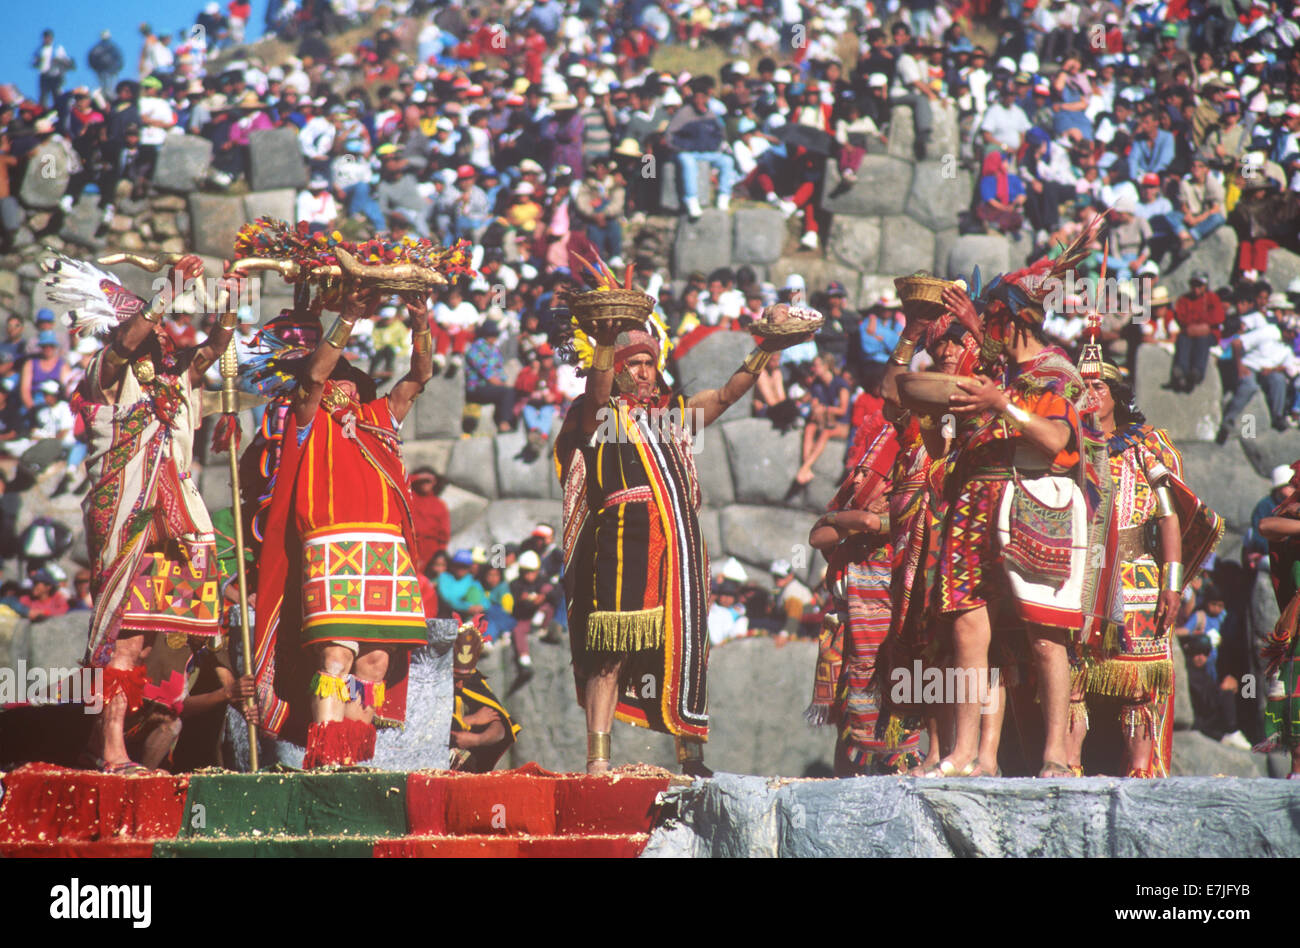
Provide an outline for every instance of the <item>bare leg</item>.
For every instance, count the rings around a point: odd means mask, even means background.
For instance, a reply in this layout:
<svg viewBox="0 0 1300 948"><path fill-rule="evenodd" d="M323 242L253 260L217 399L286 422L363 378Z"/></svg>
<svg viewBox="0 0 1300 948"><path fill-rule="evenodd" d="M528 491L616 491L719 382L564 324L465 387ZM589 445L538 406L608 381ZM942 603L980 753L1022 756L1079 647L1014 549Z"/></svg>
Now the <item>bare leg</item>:
<svg viewBox="0 0 1300 948"><path fill-rule="evenodd" d="M587 680L585 690L585 707L588 732L610 733L612 729L618 694L618 683L624 660L620 658L613 661ZM588 763L587 773L603 773L609 769L611 763L607 760L596 760Z"/></svg>
<svg viewBox="0 0 1300 948"><path fill-rule="evenodd" d="M1148 719L1143 716L1131 734L1126 731L1124 737L1126 774L1150 774L1154 744L1153 736L1147 724Z"/></svg>
<svg viewBox="0 0 1300 948"><path fill-rule="evenodd" d="M337 678L344 678L349 672L353 663L353 653L346 647L335 645L319 646L320 666L321 673ZM335 696L321 697L313 694L312 699L313 722L320 723L345 720L345 703Z"/></svg>
<svg viewBox="0 0 1300 948"><path fill-rule="evenodd" d="M925 758L919 765L908 772L908 776L918 776L927 770L937 766L942 757L942 751L940 743L940 733L939 720L937 716L932 716L927 719L926 726L928 738L928 748Z"/></svg>
<svg viewBox="0 0 1300 948"><path fill-rule="evenodd" d="M1069 757L1066 740L1069 700L1071 687L1068 657L1064 631L1039 627L1030 627L1031 647L1039 678L1039 700L1043 711L1045 732L1044 763L1051 762L1064 765Z"/></svg>
<svg viewBox="0 0 1300 948"><path fill-rule="evenodd" d="M981 710L980 742L978 755L979 765L978 775L993 776L998 773L998 754L1007 697L1007 689L997 669L991 669L990 680L996 673L996 680L991 680L987 692L988 699Z"/></svg>
<svg viewBox="0 0 1300 948"><path fill-rule="evenodd" d="M158 768L171 751L180 735L182 728L182 720L174 714L160 709L151 712L148 724L148 735L145 739L139 762L144 766L153 769Z"/></svg>
<svg viewBox="0 0 1300 948"><path fill-rule="evenodd" d="M1072 691L1070 698L1070 707L1068 713L1067 748L1068 759L1063 762L1073 769L1082 769L1081 758L1082 747L1088 732L1088 724L1085 697L1083 693Z"/></svg>
<svg viewBox="0 0 1300 948"><path fill-rule="evenodd" d="M389 651L381 647L362 652L354 662L353 673L358 680L375 683L383 681L388 669ZM344 718L372 723L376 712L376 708L363 706L361 701L350 701L344 707Z"/></svg>
<svg viewBox="0 0 1300 948"><path fill-rule="evenodd" d="M801 465L795 477L796 483L805 484L813 480L810 457L814 457L813 452L815 439L821 430L821 415L816 407L803 431L801 458Z"/></svg>
<svg viewBox="0 0 1300 948"><path fill-rule="evenodd" d="M987 675L989 646L991 638L988 609L981 606L958 615L953 625L954 666L966 673L973 668L980 677ZM953 750L943 759L961 772L977 758L979 752L981 725L981 707L979 693L963 695L965 701L954 704L956 730Z"/></svg>
<svg viewBox="0 0 1300 948"><path fill-rule="evenodd" d="M90 753L102 759L106 766L110 767L126 764L129 760L125 745L124 727L127 710L127 697L120 693L105 704L92 729L89 745ZM123 630L116 641L113 654L108 667L129 672L138 665L145 642L144 633Z"/></svg>

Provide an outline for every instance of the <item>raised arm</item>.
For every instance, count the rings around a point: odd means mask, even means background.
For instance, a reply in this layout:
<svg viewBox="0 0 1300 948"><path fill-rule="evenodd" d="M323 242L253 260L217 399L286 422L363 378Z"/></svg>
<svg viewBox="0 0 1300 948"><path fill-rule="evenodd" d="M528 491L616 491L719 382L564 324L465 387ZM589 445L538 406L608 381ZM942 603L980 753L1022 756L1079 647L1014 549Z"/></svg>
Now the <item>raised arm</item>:
<svg viewBox="0 0 1300 948"><path fill-rule="evenodd" d="M189 370L191 384L196 385L201 383L207 369L221 357L230 343L238 318L236 305L240 295L240 277L227 277L219 282L218 299L215 303L215 308L219 310L218 324L198 348Z"/></svg>
<svg viewBox="0 0 1300 948"><path fill-rule="evenodd" d="M429 322L430 317L427 295L420 290L401 295L408 311L408 324L412 331L412 355L409 370L388 394L392 414L399 424L406 416L432 376L432 338Z"/></svg>
<svg viewBox="0 0 1300 948"><path fill-rule="evenodd" d="M100 389L106 392L116 387L123 377L126 368L137 355L138 351L173 303L178 293L190 281L202 278L204 266L197 255L185 255L170 268L165 285L146 309L134 316L120 327L100 364Z"/></svg>
<svg viewBox="0 0 1300 948"><path fill-rule="evenodd" d="M597 431L600 421L599 412L607 406L613 387L614 348L617 337L617 329L602 324L595 332L595 346L592 364L587 375L581 422L583 437L588 439Z"/></svg>
<svg viewBox="0 0 1300 948"><path fill-rule="evenodd" d="M811 340L813 334L807 334L783 345L779 340L766 338L745 358L741 365L721 388L701 391L690 398L687 403L689 417L698 421L697 430L702 429L710 424L748 392L770 357L771 352Z"/></svg>
<svg viewBox="0 0 1300 948"><path fill-rule="evenodd" d="M300 426L308 424L314 417L322 396L325 383L330 377L342 355L342 351L348 340L356 320L362 315L375 309L378 301L378 292L372 288L353 286L348 289L344 298L342 312L332 328L322 339L308 362L304 378L300 381L295 397L294 406L295 416Z"/></svg>

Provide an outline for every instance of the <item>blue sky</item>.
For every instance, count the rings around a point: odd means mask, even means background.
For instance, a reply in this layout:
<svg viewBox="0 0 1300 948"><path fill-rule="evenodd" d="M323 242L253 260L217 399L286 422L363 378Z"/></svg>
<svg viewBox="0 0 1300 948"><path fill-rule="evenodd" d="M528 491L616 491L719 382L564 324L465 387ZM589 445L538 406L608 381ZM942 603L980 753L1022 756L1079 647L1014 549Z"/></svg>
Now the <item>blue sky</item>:
<svg viewBox="0 0 1300 948"><path fill-rule="evenodd" d="M204 5L204 0L99 0L6 0L4 12L5 39L0 44L0 82L15 83L26 96L35 99L37 91L36 73L30 64L45 28L54 29L56 41L64 46L78 66L64 89L80 84L95 85L95 76L86 66L86 55L104 29L109 29L123 53L126 64L121 78L136 78L136 64L141 46L138 28L141 23L148 22L156 33L170 32L175 39L177 31L190 26ZM250 40L261 35L268 0L252 0L252 14L247 35ZM227 0L220 0L224 12Z"/></svg>

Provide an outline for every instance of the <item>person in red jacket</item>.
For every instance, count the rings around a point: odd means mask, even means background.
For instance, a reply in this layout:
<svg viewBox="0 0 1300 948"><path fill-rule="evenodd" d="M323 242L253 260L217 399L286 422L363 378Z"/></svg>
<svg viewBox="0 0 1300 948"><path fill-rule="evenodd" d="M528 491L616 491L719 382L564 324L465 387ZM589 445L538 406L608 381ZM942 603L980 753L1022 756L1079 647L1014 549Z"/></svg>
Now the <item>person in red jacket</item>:
<svg viewBox="0 0 1300 948"><path fill-rule="evenodd" d="M1191 275L1189 290L1177 299L1174 306L1174 318L1180 329L1176 341L1169 388L1179 392L1191 392L1199 385L1205 375L1210 349L1216 342L1216 335L1225 317L1224 306L1217 294L1208 288L1208 274L1200 270Z"/></svg>
<svg viewBox="0 0 1300 948"><path fill-rule="evenodd" d="M446 550L450 537L450 524L448 507L438 494L446 484L431 467L423 466L413 472L410 479L412 510L418 549L417 560L417 574L424 575L429 563L437 553Z"/></svg>

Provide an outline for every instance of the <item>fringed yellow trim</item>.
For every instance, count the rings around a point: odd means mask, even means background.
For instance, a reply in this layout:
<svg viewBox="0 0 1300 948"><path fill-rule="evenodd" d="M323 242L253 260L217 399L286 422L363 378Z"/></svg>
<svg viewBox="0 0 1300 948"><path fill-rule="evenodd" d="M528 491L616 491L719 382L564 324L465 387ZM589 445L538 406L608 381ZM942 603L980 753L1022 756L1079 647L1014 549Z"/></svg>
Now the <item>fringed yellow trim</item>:
<svg viewBox="0 0 1300 948"><path fill-rule="evenodd" d="M1071 694L1080 694L1085 693L1089 674L1089 669L1087 665L1082 663L1077 665L1071 665L1070 669L1071 677Z"/></svg>
<svg viewBox="0 0 1300 948"><path fill-rule="evenodd" d="M897 749L904 735L902 720L898 715L891 715L883 737L886 747L890 749Z"/></svg>
<svg viewBox="0 0 1300 948"><path fill-rule="evenodd" d="M385 700L386 690L384 682L381 681L374 684L373 691L374 702L373 706L376 710L382 707Z"/></svg>
<svg viewBox="0 0 1300 948"><path fill-rule="evenodd" d="M611 652L626 652L646 650L660 647L664 639L664 619L662 606L650 609L635 611L604 611L591 613L588 621L587 640L588 648L594 651Z"/></svg>
<svg viewBox="0 0 1300 948"><path fill-rule="evenodd" d="M1086 689L1088 693L1113 697L1139 699L1153 695L1159 700L1167 697L1173 685L1174 670L1172 661L1168 659L1140 662L1109 659L1091 666L1088 671Z"/></svg>
<svg viewBox="0 0 1300 948"><path fill-rule="evenodd" d="M1120 712L1119 718L1122 729L1127 738L1147 738L1153 736L1155 732L1154 702L1146 702L1138 705L1126 705Z"/></svg>
<svg viewBox="0 0 1300 948"><path fill-rule="evenodd" d="M1119 651L1121 646L1120 639L1120 632L1122 627L1116 623L1108 622L1104 624L1103 641L1102 646L1105 653L1112 654Z"/></svg>
<svg viewBox="0 0 1300 948"><path fill-rule="evenodd" d="M1089 727L1089 719L1087 705L1084 699L1070 702L1068 714L1068 730L1075 731L1077 726L1081 727L1085 733Z"/></svg>
<svg viewBox="0 0 1300 948"><path fill-rule="evenodd" d="M312 678L309 689L313 696L320 698L335 698L345 703L351 700L350 692L346 678L340 678L317 672Z"/></svg>

